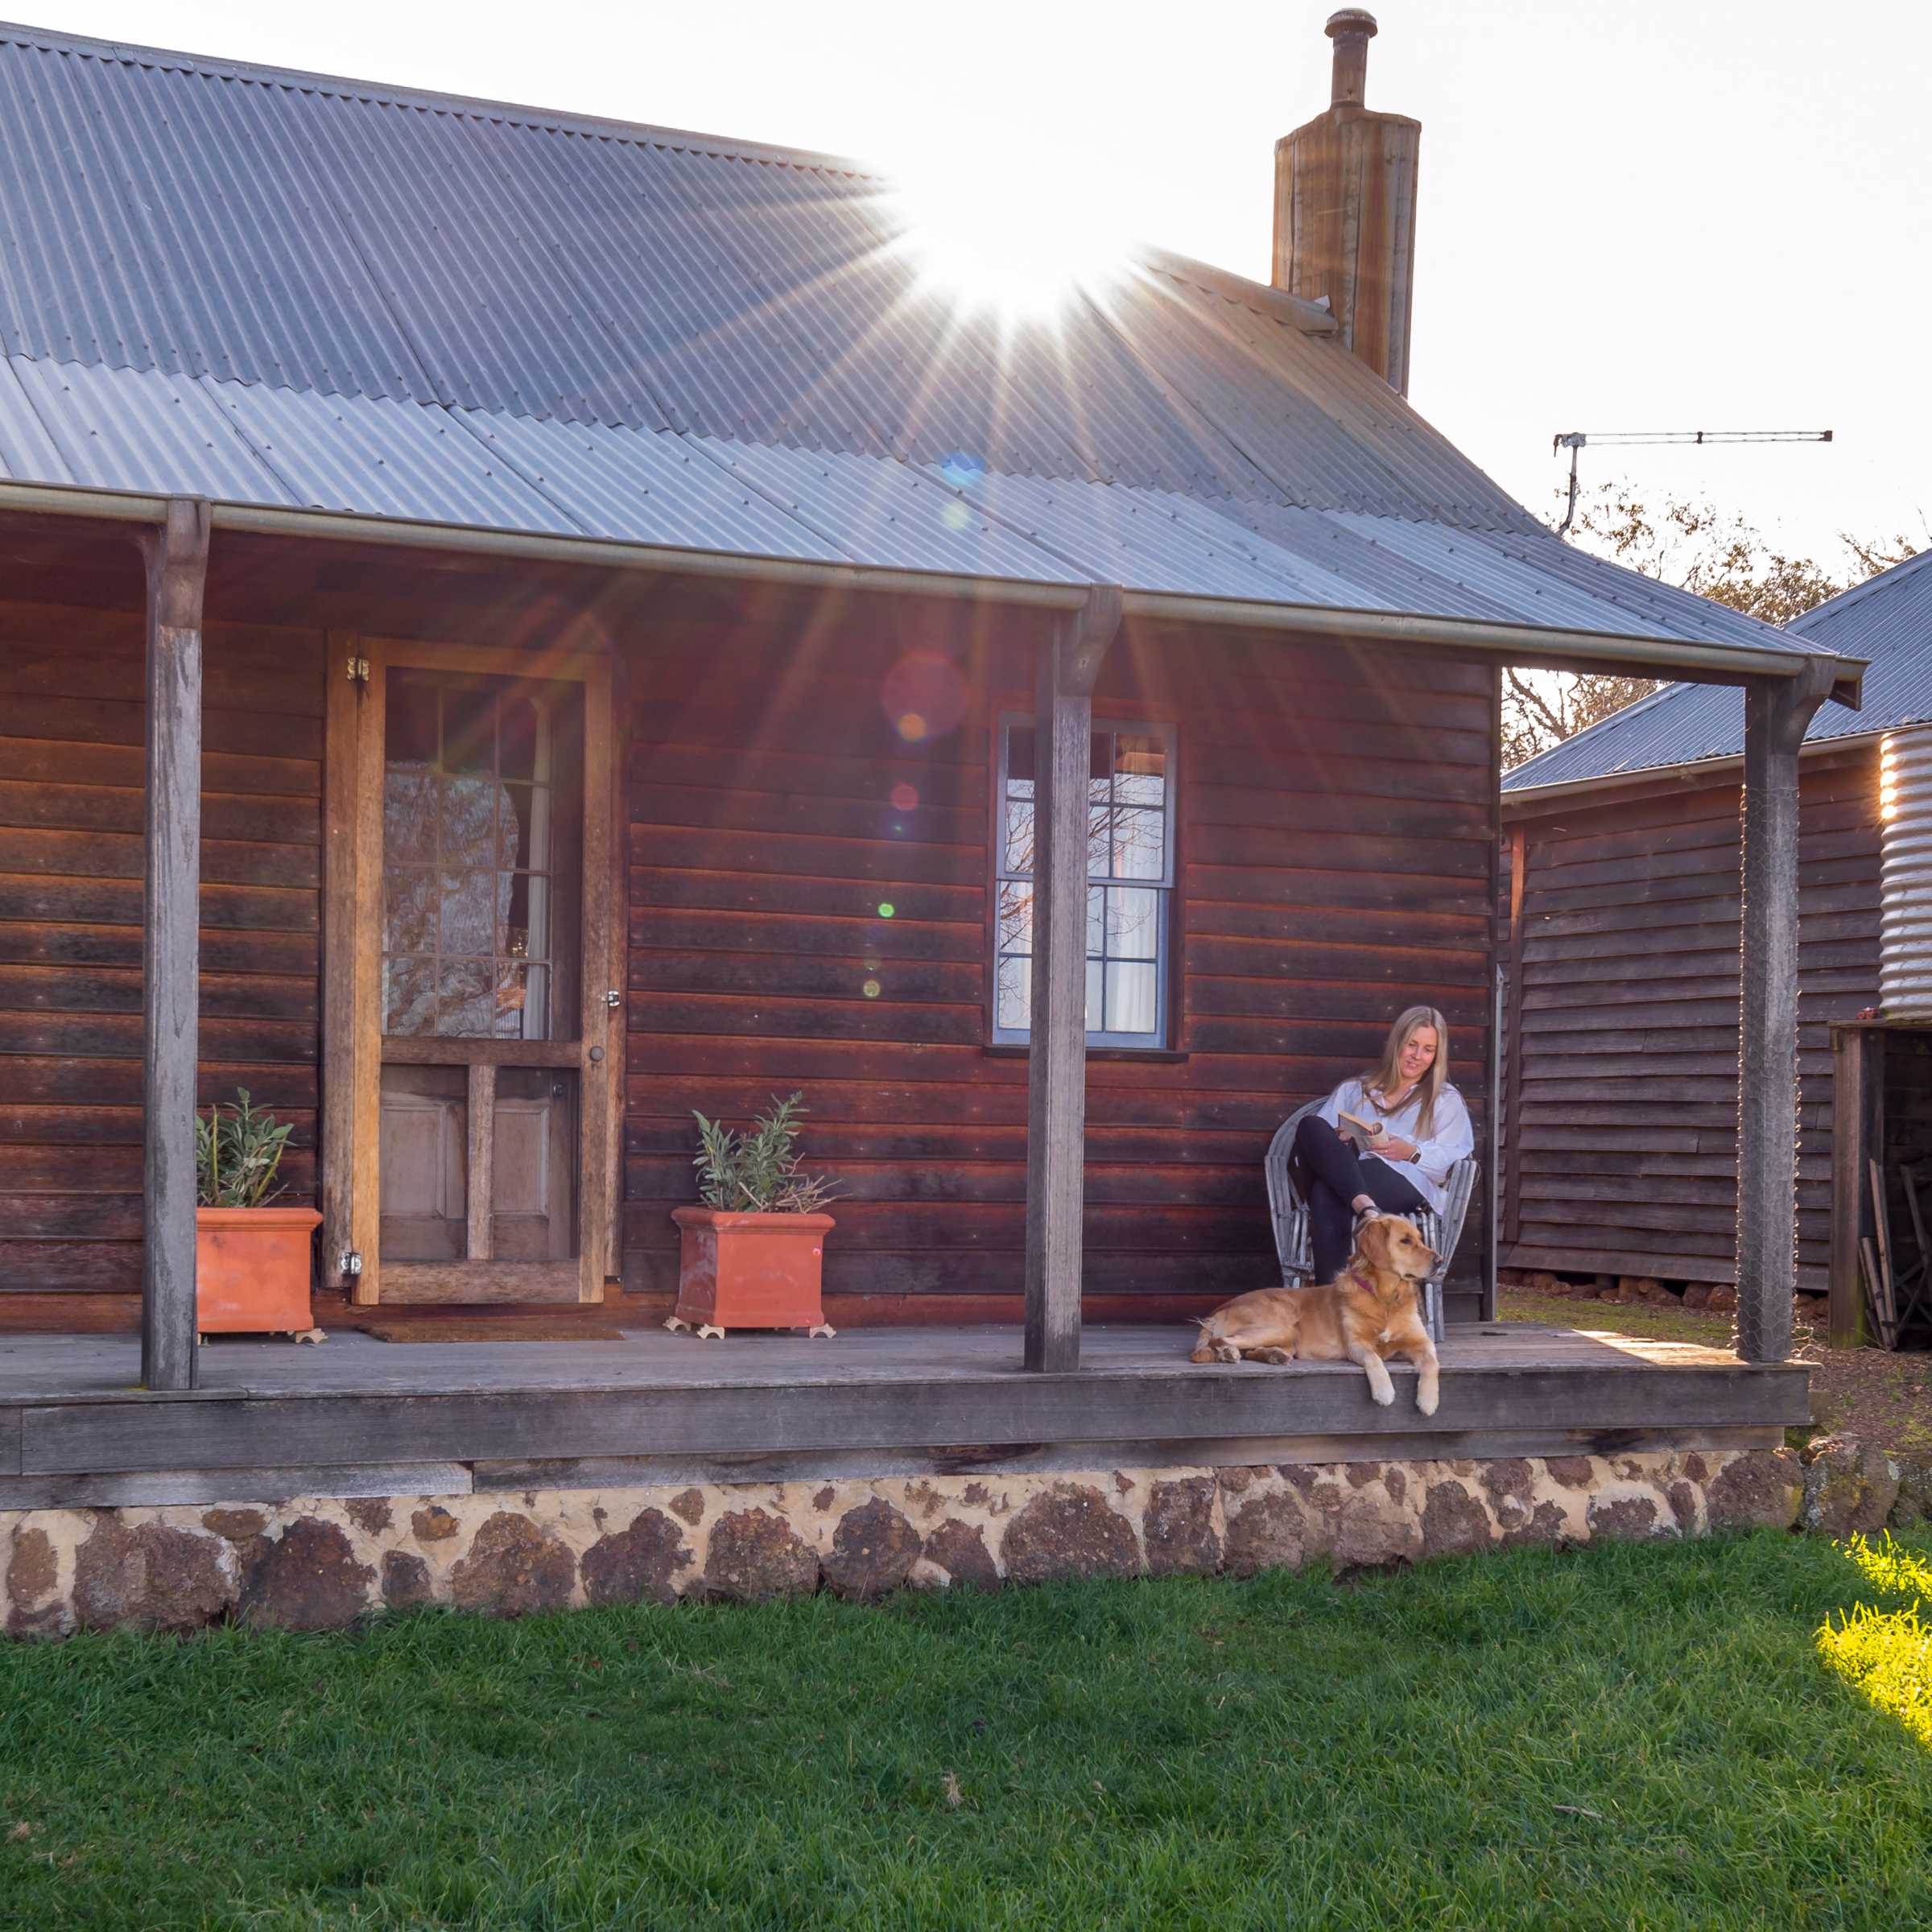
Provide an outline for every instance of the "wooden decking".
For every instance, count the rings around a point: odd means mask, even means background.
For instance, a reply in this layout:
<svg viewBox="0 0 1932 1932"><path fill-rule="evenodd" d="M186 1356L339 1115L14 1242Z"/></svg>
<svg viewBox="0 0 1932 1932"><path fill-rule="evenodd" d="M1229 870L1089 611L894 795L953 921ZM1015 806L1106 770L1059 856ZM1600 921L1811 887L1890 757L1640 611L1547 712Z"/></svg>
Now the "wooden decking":
<svg viewBox="0 0 1932 1932"><path fill-rule="evenodd" d="M318 1493L449 1493L477 1488L917 1472L920 1470L1575 1453L1637 1446L1721 1447L1769 1442L1808 1415L1807 1374L1800 1365L1759 1367L1705 1348L1526 1326L1454 1329L1443 1350L1442 1402L1434 1418L1416 1414L1413 1372L1397 1365L1394 1406L1376 1408L1359 1371L1343 1364L1195 1366L1185 1359L1190 1332L1171 1327L1102 1326L1086 1330L1081 1369L1068 1375L1023 1373L1018 1331L1008 1327L848 1331L832 1341L751 1334L706 1343L645 1328L603 1343L391 1344L341 1332L319 1348L245 1338L210 1341L195 1392L160 1395L138 1389L139 1343L128 1336L0 1335L0 1509L110 1501L186 1502Z"/></svg>

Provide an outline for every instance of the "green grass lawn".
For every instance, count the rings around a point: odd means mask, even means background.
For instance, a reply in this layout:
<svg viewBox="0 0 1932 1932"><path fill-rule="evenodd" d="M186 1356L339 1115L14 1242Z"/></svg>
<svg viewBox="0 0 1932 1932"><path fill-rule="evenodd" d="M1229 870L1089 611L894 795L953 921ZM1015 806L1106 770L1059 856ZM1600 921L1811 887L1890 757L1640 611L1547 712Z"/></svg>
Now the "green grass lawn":
<svg viewBox="0 0 1932 1932"><path fill-rule="evenodd" d="M1910 1604L1932 1593L1932 1538L1861 1562L1823 1540L1766 1534L1699 1543L1496 1554L1342 1583L1315 1573L898 1598L875 1608L834 1602L586 1612L505 1624L430 1612L319 1637L225 1629L188 1641L117 1637L0 1648L0 1924L31 1928L773 1927L1364 1928L1903 1926L1932 1923L1932 1674Z"/></svg>

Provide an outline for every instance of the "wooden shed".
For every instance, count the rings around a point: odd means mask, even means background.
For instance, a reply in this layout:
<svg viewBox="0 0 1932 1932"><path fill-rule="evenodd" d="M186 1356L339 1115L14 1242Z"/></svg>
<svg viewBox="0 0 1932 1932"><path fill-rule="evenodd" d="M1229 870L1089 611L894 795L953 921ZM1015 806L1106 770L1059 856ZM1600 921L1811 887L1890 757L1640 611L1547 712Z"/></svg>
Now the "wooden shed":
<svg viewBox="0 0 1932 1932"><path fill-rule="evenodd" d="M1501 942L1509 988L1500 1263L1506 1267L1723 1284L1736 1281L1740 898L1738 816L1744 747L1743 703L1734 691L1675 683L1505 775ZM1880 1005L1880 739L1932 716L1932 559L1921 555L1840 595L1792 624L1793 635L1871 660L1860 709L1827 704L1812 720L1800 759L1798 960L1800 1115L1797 1280L1806 1292L1826 1293L1831 1278L1834 1027Z"/></svg>
<svg viewBox="0 0 1932 1932"><path fill-rule="evenodd" d="M700 1453L796 1473L816 1459L1091 1454L1282 1463L1413 1435L1443 1455L1521 1455L1714 1429L1742 1453L1802 1409L1803 1371L1788 1369L1792 874L1798 737L1828 691L1855 698L1860 665L1567 549L1427 425L1353 336L1375 265L1335 264L1349 299L1325 305L1150 250L1042 318L989 314L923 272L916 228L874 173L822 155L0 29L0 1325L106 1335L7 1349L0 1378L0 1507L272 1492L563 1481ZM1082 1319L1169 1321L1276 1278L1261 1158L1278 1121L1371 1058L1394 1010L1428 999L1449 1017L1454 1075L1484 1129L1490 1116L1500 663L1659 669L1745 689L1748 916L1764 966L1740 1026L1753 1269L1736 1352L1674 1360L1567 1337L1474 1337L1447 1363L1442 1420L1373 1409L1353 1373L1191 1368L1158 1327L1117 1328L1083 1367ZM296 1126L291 1183L321 1212L315 1307L338 1331L381 1311L566 1310L616 1323L620 1343L539 1360L423 1350L390 1367L353 1339L299 1357L195 1346L192 1111L244 1088ZM928 1327L839 1353L683 1356L663 1333L696 1108L737 1118L795 1088L810 1107L807 1154L841 1186L825 1282L838 1324ZM1486 1214L1476 1213L1451 1315L1481 1312Z"/></svg>

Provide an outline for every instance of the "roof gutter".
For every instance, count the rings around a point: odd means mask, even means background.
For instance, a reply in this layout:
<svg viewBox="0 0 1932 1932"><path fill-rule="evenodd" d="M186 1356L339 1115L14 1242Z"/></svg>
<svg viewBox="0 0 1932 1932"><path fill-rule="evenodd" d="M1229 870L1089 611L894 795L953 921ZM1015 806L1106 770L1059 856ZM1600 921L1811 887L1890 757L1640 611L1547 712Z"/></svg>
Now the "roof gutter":
<svg viewBox="0 0 1932 1932"><path fill-rule="evenodd" d="M975 576L807 559L770 558L633 543L374 517L354 513L216 502L211 507L214 529L612 569L637 569L764 582L989 601L1043 609L1075 610L1084 606L1092 584ZM1716 682L1753 675L1796 677L1810 658L1799 651L1696 643L1488 622L1167 592L1126 591L1125 617L1472 652L1520 663L1615 663L1681 673L1703 670ZM0 481L0 508L146 525L163 521L167 497ZM1832 696L1855 708L1864 661L1817 654L1840 672Z"/></svg>

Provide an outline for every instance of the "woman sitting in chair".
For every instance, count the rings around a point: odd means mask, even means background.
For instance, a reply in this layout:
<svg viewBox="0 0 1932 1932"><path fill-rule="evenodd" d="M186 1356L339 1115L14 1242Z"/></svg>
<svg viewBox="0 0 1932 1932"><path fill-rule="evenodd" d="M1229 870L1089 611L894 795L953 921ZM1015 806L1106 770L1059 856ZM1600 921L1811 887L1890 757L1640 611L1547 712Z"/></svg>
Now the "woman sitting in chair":
<svg viewBox="0 0 1932 1932"><path fill-rule="evenodd" d="M1378 1209L1402 1214L1443 1208L1450 1168L1474 1151L1473 1133L1467 1109L1457 1090L1447 1084L1447 1036L1442 1014L1432 1007L1418 1005L1402 1013L1393 1024L1378 1067L1341 1083L1318 1109L1304 1117L1296 1132L1293 1156L1298 1187L1308 1206L1315 1282L1325 1284L1337 1277L1352 1251L1354 1228L1363 1214Z"/></svg>

